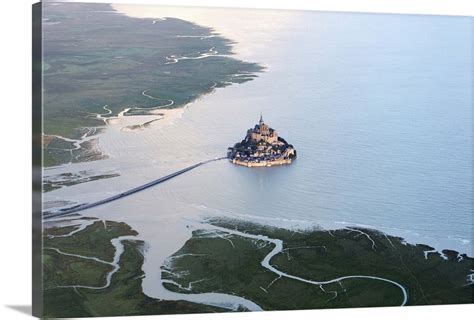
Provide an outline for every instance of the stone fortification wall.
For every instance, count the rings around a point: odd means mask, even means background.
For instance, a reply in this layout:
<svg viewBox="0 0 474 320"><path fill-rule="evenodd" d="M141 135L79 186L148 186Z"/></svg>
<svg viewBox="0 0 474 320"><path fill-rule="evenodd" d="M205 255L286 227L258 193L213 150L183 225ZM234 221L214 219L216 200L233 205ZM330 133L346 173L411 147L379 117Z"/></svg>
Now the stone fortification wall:
<svg viewBox="0 0 474 320"><path fill-rule="evenodd" d="M238 160L233 158L232 163L248 167L268 167L278 165L291 164L292 160L290 159L281 159L270 161L251 162Z"/></svg>

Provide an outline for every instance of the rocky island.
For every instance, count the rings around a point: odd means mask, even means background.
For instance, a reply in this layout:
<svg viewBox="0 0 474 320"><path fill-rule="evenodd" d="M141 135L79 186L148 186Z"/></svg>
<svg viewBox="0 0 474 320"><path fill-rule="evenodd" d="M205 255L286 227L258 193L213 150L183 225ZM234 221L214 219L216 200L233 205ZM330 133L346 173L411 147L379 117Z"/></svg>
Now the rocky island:
<svg viewBox="0 0 474 320"><path fill-rule="evenodd" d="M254 128L250 128L247 132L245 139L231 147L228 148L228 157L232 163L249 167L263 167L276 165L291 164L292 160L296 158L296 151L292 145L287 143L283 138L278 136L277 132L264 123L262 115L261 116L259 122Z"/></svg>

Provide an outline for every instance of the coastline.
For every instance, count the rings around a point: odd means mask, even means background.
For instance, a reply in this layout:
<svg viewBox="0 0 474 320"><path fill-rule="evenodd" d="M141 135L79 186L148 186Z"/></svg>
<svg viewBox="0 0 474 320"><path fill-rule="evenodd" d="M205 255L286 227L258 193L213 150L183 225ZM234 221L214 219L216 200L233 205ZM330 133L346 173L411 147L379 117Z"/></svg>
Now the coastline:
<svg viewBox="0 0 474 320"><path fill-rule="evenodd" d="M155 225L147 226L146 216L160 214L150 208L156 208L157 202L164 206L168 196L172 197L172 186L154 199L142 199L146 196L138 198L144 202L136 202L145 207L138 209L129 204L118 205L99 210L89 214L110 219L116 219L127 223L140 232L139 238L153 244L147 253L147 257L142 268L145 274L143 282L143 289L146 294L153 297L162 297L170 294L157 287L161 280L161 276L156 275L160 258L163 261L190 239L194 230L193 221L213 208L199 208L196 213L186 214L194 203L190 204L177 203L177 208L171 210L176 210L176 216L166 215L162 217L153 217L149 223ZM122 189L142 179L141 175L147 170L146 174L158 175L172 169L176 166L184 166L193 150L178 153L177 164L172 164L168 158L162 162L156 157L157 153L149 153L148 149L164 147L163 153L167 153L169 147L156 142L174 143L171 132L167 137L166 130L173 126L173 132L178 131L179 126L190 126L186 121L180 121L186 116L185 111L187 107L170 110L162 119L152 123L153 134L165 135L158 140L150 134L140 135L144 131L137 129L130 131L122 129L125 127L136 126L140 127L145 123L156 119L157 115L149 115L128 117L123 115L115 119L111 119L106 131L103 141L99 140L102 149L110 152L110 158L120 157L124 154L135 152L135 154L126 156L137 158L137 166L146 167L140 171L133 168L117 185L111 188L103 188L109 192ZM88 182L86 187L75 189L70 193L66 192L56 194L60 196L65 194L68 199L74 191L83 192L82 201L89 201L99 196L91 193ZM207 92L193 102L198 110L200 105L204 108L213 95ZM123 150L121 145L125 141L137 141L137 147L131 150ZM300 219L289 219L285 222L279 221L288 228L292 228L291 224L300 224ZM121 140L118 135L125 132L136 136L134 140ZM413 234L409 237L404 237L408 243L417 243L420 235ZM309 228L318 228L318 222L307 221ZM103 161L99 166L106 166L110 163L119 168L118 163ZM161 239L167 239L167 248L161 248ZM272 219L265 217L253 217L251 221L259 218L267 222ZM349 222L333 222L337 224L355 226ZM134 177L132 181L123 181L137 173L138 178ZM97 186L108 186L91 182L90 187ZM140 148L147 148L145 152L140 153ZM400 230L400 234L410 232L406 230ZM126 216L126 211L135 216ZM193 139L189 138L188 142L192 145ZM233 90L232 87L219 91ZM441 250L446 248L437 247L436 249ZM156 195L151 190L149 194ZM160 239L155 235L160 233ZM165 110L156 110L160 113ZM204 158L205 155L198 154ZM222 97L221 92L218 97Z"/></svg>
<svg viewBox="0 0 474 320"><path fill-rule="evenodd" d="M216 88L220 88L253 80L264 69L259 64L232 58L231 41L214 33L212 29L187 21L175 19L147 19L137 18L120 13L110 4L98 4L77 3L68 5L69 11L62 5L45 5L45 16L60 22L66 33L48 23L46 30L45 46L47 50L44 61L53 71L45 74L45 98L46 114L43 129L48 135L44 137L47 147L54 138L56 144L47 150L44 163L45 167L82 160L75 155L88 152L92 147L83 139L96 135L96 127L118 118L119 114L126 116L138 116L145 115L160 116L140 123L134 121L123 130L131 131L150 127L164 116L158 110L185 107ZM75 45L69 45L68 38L79 38L81 48L112 57L109 63L100 64L101 73L93 65L101 59L100 54L82 56ZM74 91L64 91L61 84L75 81L82 77L107 78L107 85L101 83L94 86L89 81L78 82ZM104 23L115 27L123 36L118 38L111 37L102 27ZM111 41L103 53L97 43ZM143 32L136 38L132 28L140 28ZM132 73L134 78L123 78L121 72ZM102 158L99 154L87 157L86 161ZM130 46L128 50L120 51L121 46ZM81 38L81 32L92 36ZM75 72L64 72L69 67ZM89 22L83 25L84 16ZM68 103L57 103L66 99ZM178 76L185 73L186 77ZM71 105L79 106L72 109Z"/></svg>
<svg viewBox="0 0 474 320"><path fill-rule="evenodd" d="M470 291L468 285L474 284L472 264L473 258L448 250L438 253L429 246L406 244L403 239L372 230L348 227L335 230L308 230L304 232L291 231L224 217L214 217L194 222L191 236L178 251L169 256L161 267L163 278L160 283L163 298L151 309L135 304L125 312L141 314L160 310L164 303L196 304L195 312L212 311L214 307L221 311L248 311L407 305L433 304L426 297L431 296L438 304L469 303ZM133 287L139 289L145 275L142 270L147 246L139 239L139 235L126 224L92 218L77 217L58 221L45 228L47 245L45 254L53 257L64 270L63 276L47 277L49 316L83 316L92 313L103 316L116 314L117 310L107 303L92 305L86 300L121 291L117 283L123 282L122 268L136 274ZM236 278L245 275L246 283L236 287L233 280L218 270L237 257L244 260L242 267L231 263ZM70 288L81 295L72 294L76 308L68 313L59 308L57 290L67 295ZM78 278L72 275L61 261L73 259L91 270ZM305 292L296 304L286 305L285 291L291 294L291 288ZM425 270L435 269L444 289L440 291L432 282L430 276L423 276ZM86 247L77 248L74 243L87 239L90 231L104 239L93 243L86 242ZM213 260L211 272L215 277L207 277L209 269L200 267L201 263L208 266L207 259ZM130 252L132 243L134 250L141 256L130 260ZM341 242L353 248L349 254L341 247ZM351 300L347 294L366 297L361 300ZM144 300L144 289L133 300ZM348 269L344 261L347 257L353 262ZM395 296L387 301L382 297L387 294ZM130 261L136 260L137 264L130 270ZM408 265L411 271L411 275L403 271ZM164 313L176 313L177 310L169 309ZM257 268L266 269L270 272L260 272ZM460 300L453 298L451 290ZM97 269L101 264L106 269ZM417 279L412 279L414 272ZM281 286L288 288L282 291Z"/></svg>
<svg viewBox="0 0 474 320"><path fill-rule="evenodd" d="M305 232L290 231L244 221L213 217L203 222L198 230L193 232L193 237L177 252L169 259L164 271L171 284L170 288L179 291L201 292L215 289L236 290L259 302L265 301L264 310L315 308L314 301L315 297L304 303L305 295L301 296L302 305L294 304L290 307L286 304L288 298L281 300L281 288L273 290L276 284L286 279L285 288L291 291L288 281L313 286L319 286L320 294L336 294L331 298L326 296L316 308L352 307L371 306L472 303L471 299L473 280L472 258L454 251L446 250L437 253L432 247L423 244L414 245L406 243L402 238L382 233L376 230L348 227L332 230L309 230ZM403 299L374 302L383 295L382 291L373 296L365 303L344 305L326 303L345 297L337 294L353 292L354 288L346 290L345 281L358 278L367 280L363 286L363 291L370 291L371 283L382 281L403 293ZM221 268L232 272L236 278L229 278L224 275ZM266 269L278 277L268 276L268 272L259 272L260 268ZM192 290L186 289L186 283L192 284ZM432 281L433 277L440 279L435 285ZM311 292L310 288L299 288L305 292ZM216 276L210 279L205 278L210 273ZM259 266L251 260L261 260ZM270 293L274 294L274 298L266 298ZM239 279L243 282L240 286L235 279ZM274 247L268 247L267 243L272 243ZM254 276L248 277L250 271ZM350 265L345 262L348 258Z"/></svg>
<svg viewBox="0 0 474 320"><path fill-rule="evenodd" d="M270 43L273 38L277 36L278 32L284 31L287 25L295 22L299 18L300 12L287 12L280 10L258 10L232 9L232 15L226 14L229 9L221 8L205 8L195 7L123 4L111 4L116 11L130 17L157 19L163 19L171 17L193 22L199 25L207 26L213 29L215 34L222 35L232 41L232 56L245 61L259 61L254 59L259 53L259 49L261 48L262 34L253 36L246 31L242 26L242 21L265 21L265 30L270 33L266 35ZM259 62L266 68L270 67L269 63L263 62Z"/></svg>
<svg viewBox="0 0 474 320"><path fill-rule="evenodd" d="M166 161L162 163L152 156L138 153L128 154L128 150L123 150L123 145L133 145L135 150L148 150L164 144L150 143L148 139L151 138L150 131L163 133L170 127L175 127L190 106L196 104L220 88L214 85L210 91L199 95L190 102L181 107L169 109L159 107L148 109L148 114L129 116L125 114L131 110L125 107L117 116L110 116L111 110L104 106L105 113L96 113L92 115L106 124L102 131L97 135L97 147L108 157L91 165L100 173L105 169L118 171L120 175L112 179L98 180L65 188L58 189L43 195L45 199L49 199L46 204L58 209L55 205L61 203L56 199L66 198L75 200L77 204L98 200L103 194L89 191L105 184L108 190L105 194L111 194L125 186L132 185L140 180L132 178L135 168L125 168L128 172L116 161L124 156L123 151L127 152L127 156L137 157L141 162L145 161L144 167L149 167L148 171L157 174L164 173L177 166L185 165L187 160L173 164ZM192 236L182 216L176 217L157 217L164 224L160 231L160 238L156 239L156 227L161 224L155 224L151 234L149 230L150 223L122 217L121 219L110 212L109 208L100 208L89 210L83 214L101 219L107 217L112 221L123 221L139 231L138 239L151 244L150 248L158 250L153 253L149 253L154 259L145 259L143 269L145 273L143 289L150 297L159 297L151 292L156 291L156 286L162 286L154 279L156 271L156 265L160 265L164 260ZM91 166L87 163L79 162L66 165L46 168L50 177L62 173L64 169L73 172L83 171ZM144 90L142 95L155 101L155 96L150 95ZM156 244L167 238L168 245L164 247ZM144 205L144 209L149 213L148 208L153 208L154 204ZM69 207L75 203L63 202L63 207ZM141 130L145 124L151 124L146 130ZM129 213L133 212L135 206L132 203ZM139 179L144 177L140 168ZM107 187L111 184L116 187ZM116 185L119 180L123 182ZM235 76L241 76L238 72ZM73 188L77 191L69 191Z"/></svg>

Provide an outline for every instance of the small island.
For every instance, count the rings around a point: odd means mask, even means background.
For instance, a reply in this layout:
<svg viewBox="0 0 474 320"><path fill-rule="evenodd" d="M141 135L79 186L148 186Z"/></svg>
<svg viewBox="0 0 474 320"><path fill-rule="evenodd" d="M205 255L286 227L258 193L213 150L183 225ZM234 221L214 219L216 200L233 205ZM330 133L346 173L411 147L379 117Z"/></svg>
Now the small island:
<svg viewBox="0 0 474 320"><path fill-rule="evenodd" d="M264 167L287 164L291 164L292 160L296 158L296 151L292 145L287 143L283 138L279 137L276 131L264 123L262 114L259 121L254 128L250 128L247 132L245 139L231 147L228 148L228 157L232 163L249 167Z"/></svg>

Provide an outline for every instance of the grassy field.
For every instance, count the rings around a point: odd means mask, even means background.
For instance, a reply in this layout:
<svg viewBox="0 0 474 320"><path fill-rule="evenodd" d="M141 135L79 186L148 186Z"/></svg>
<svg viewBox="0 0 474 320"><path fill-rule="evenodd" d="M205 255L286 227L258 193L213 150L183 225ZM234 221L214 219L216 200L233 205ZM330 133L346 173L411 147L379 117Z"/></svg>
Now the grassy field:
<svg viewBox="0 0 474 320"><path fill-rule="evenodd" d="M98 174L94 174L90 172L85 171L81 171L77 173L64 173L54 176L48 176L43 178L43 192L47 192L65 187L97 180L113 178L119 176L119 173Z"/></svg>
<svg viewBox="0 0 474 320"><path fill-rule="evenodd" d="M271 259L270 264L282 272L305 279L317 281L352 275L367 275L380 277L395 281L403 286L408 292L408 305L473 303L473 285L468 283L467 275L472 273L474 259L450 250L444 251L445 259L437 253L426 253L433 249L429 246L406 244L402 239L372 230L354 228L326 231L317 230L300 232L226 219L211 219L207 229L194 231L192 238L163 265L162 277L177 283L164 283L167 289L183 293L221 292L236 295L253 301L265 310L282 310L328 308L395 306L400 305L404 298L400 288L390 283L373 279L353 278L322 285L316 285L285 277L280 277L262 266L260 261L275 248L273 243L232 234L216 227L283 240L283 250ZM104 288L107 274L113 270L115 248L110 241L121 236L133 236L138 234L125 223L96 220L83 230L68 236L70 232L76 230L79 226L69 225L45 228L43 258L44 280L44 312L46 317L71 317L213 312L224 312L224 309L180 301L162 301L145 296L141 287L143 272L143 243L135 239L122 240L124 251L119 261L119 270L112 275L110 286ZM92 260L90 256L104 261ZM97 288L85 288L80 286L89 286Z"/></svg>
<svg viewBox="0 0 474 320"><path fill-rule="evenodd" d="M95 289L83 288L74 286L85 286L102 287L106 282L106 274L112 270L111 265L58 253L53 248L68 254L77 254L112 261L115 251L109 240L117 237L137 234L127 224L108 221L104 225L103 221L98 221L72 236L51 238L50 236L67 234L74 227L49 228L44 231L44 250L43 254L44 284L44 317L62 317L113 316L182 313L221 312L226 310L182 301L162 301L145 296L142 291L141 284L144 275L141 269L143 262L143 243L139 241L128 240L123 242L124 250L119 263L120 268L113 276L109 287L102 289Z"/></svg>
<svg viewBox="0 0 474 320"><path fill-rule="evenodd" d="M427 246L406 244L402 239L371 230L353 228L328 231L297 232L238 221L222 220L211 220L210 224L257 235L263 235L283 241L283 251L272 258L271 265L288 274L315 281L327 280L350 275L365 275L381 277L398 282L408 291L408 305L473 303L473 285L468 285L467 278L473 268L473 259L452 251L445 251L446 259L435 253L429 253L425 259L425 251L433 249ZM174 273L163 272L162 276L176 282L179 286L167 284L168 289L182 292L192 283L192 293L217 291L215 292L232 293L249 298L266 310L383 306L401 305L403 298L402 291L391 283L369 279L347 279L320 287L284 277L280 278L274 273L262 267L260 263L275 245L266 241L259 241L220 231L214 232L211 225L209 230L195 230L192 238L171 258L166 268Z"/></svg>
<svg viewBox="0 0 474 320"><path fill-rule="evenodd" d="M180 107L211 91L216 87L223 87L252 80L262 68L257 64L244 62L231 58L231 41L221 36L207 37L177 37L182 36L204 36L215 35L212 29L177 19L154 20L133 18L117 13L107 4L92 4L76 3L58 4L44 3L43 7L44 53L43 69L44 87L44 134L77 139L90 127L103 126L103 122L95 118L94 113L107 113L102 107L106 105L114 115L126 108L154 108L171 104L168 108ZM45 144L44 166L58 165L70 161L70 153L50 144ZM174 64L171 57L198 57L203 54L215 52L220 55L205 58L181 60Z"/></svg>

